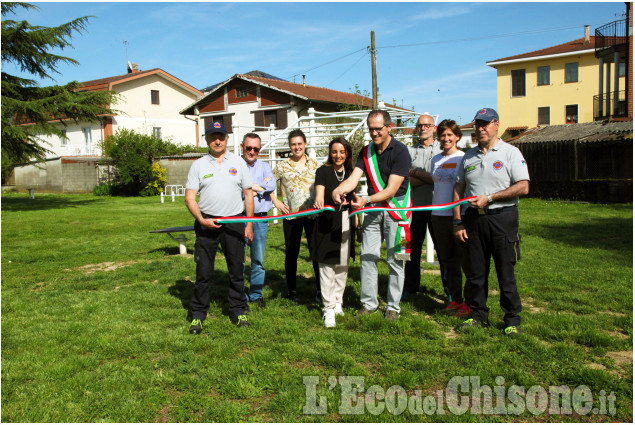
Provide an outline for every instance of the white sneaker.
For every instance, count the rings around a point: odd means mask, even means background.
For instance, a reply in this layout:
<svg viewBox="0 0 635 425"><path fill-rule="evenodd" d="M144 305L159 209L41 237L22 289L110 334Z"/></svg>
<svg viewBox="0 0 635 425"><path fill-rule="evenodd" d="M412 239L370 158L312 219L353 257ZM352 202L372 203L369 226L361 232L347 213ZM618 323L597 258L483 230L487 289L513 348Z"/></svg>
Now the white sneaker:
<svg viewBox="0 0 635 425"><path fill-rule="evenodd" d="M335 317L335 313L334 309L326 309L324 313L324 317L323 315L325 327L330 328L334 327L336 326Z"/></svg>
<svg viewBox="0 0 635 425"><path fill-rule="evenodd" d="M344 316L344 313L342 308L342 304L340 303L336 303L335 306L334 310L335 314L336 315L340 316Z"/></svg>

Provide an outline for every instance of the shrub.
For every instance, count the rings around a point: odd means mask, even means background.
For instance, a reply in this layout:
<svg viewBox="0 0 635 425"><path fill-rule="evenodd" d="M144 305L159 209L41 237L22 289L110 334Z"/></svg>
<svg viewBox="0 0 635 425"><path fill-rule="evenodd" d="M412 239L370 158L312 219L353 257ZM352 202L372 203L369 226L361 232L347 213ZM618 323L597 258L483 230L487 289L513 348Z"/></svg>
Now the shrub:
<svg viewBox="0 0 635 425"><path fill-rule="evenodd" d="M113 191L112 192L112 188L111 184L107 183L103 183L93 188L93 194L96 196L111 196Z"/></svg>
<svg viewBox="0 0 635 425"><path fill-rule="evenodd" d="M166 183L167 179L167 170L160 166L158 162L155 162L152 167L151 172L151 180L146 186L140 193L141 196L152 196L160 194L164 187Z"/></svg>
<svg viewBox="0 0 635 425"><path fill-rule="evenodd" d="M132 130L120 129L114 135L107 138L102 145L103 152L111 158L113 165L118 169L118 176L115 182L119 194L133 196L144 195L148 196L154 194L150 188L157 184L158 178L153 172L153 165L159 157L166 155L180 154L191 147L178 146L168 141L151 136L139 134Z"/></svg>

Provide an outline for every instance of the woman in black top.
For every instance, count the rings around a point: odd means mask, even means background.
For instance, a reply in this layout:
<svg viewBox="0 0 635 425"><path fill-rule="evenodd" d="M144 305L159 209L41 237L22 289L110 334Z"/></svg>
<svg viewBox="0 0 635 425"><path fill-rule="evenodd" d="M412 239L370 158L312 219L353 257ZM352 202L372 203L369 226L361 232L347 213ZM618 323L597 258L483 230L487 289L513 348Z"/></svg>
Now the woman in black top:
<svg viewBox="0 0 635 425"><path fill-rule="evenodd" d="M354 236L355 218L348 219L349 209L345 207L342 211L338 208L335 212L326 211L321 213L316 220L313 230L313 247L312 252L313 260L318 262L320 277L325 327L335 327L335 315L343 315L342 304L342 299L346 284L349 258L354 256ZM325 205L334 206L332 195L333 190L350 175L353 169L352 149L350 144L344 137L338 137L330 141L327 162L316 170L315 191L316 199L314 207L321 208Z"/></svg>

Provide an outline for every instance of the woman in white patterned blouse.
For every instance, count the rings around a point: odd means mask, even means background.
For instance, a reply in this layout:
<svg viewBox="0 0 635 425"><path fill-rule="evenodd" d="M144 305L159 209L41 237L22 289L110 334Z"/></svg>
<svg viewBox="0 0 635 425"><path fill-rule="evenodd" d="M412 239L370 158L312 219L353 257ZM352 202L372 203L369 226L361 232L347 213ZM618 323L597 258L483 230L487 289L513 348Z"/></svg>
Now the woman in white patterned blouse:
<svg viewBox="0 0 635 425"><path fill-rule="evenodd" d="M316 170L319 165L316 160L307 156L305 152L306 148L306 135L298 129L290 132L288 137L290 150L292 154L290 158L279 163L274 170L274 175L280 183L283 200L272 197L273 204L284 214L291 213L313 208L315 196L314 187ZM310 250L314 218L309 216L292 219L284 219L283 227L285 242L285 270L288 293L287 297L293 301L297 301L296 281L297 265L301 242L302 233L303 229ZM313 261L313 265L316 284L316 290L315 301L320 303L321 295L318 263Z"/></svg>

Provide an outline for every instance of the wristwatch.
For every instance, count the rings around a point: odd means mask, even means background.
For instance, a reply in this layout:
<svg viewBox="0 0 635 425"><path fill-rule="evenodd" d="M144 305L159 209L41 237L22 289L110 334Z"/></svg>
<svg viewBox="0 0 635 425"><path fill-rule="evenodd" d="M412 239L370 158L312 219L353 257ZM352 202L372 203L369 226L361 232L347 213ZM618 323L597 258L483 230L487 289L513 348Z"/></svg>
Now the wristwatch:
<svg viewBox="0 0 635 425"><path fill-rule="evenodd" d="M454 226L458 226L463 224L461 220L454 220L453 223Z"/></svg>
<svg viewBox="0 0 635 425"><path fill-rule="evenodd" d="M364 199L368 202L366 203L369 204L371 203L370 198L370 197L366 195L365 197L364 195Z"/></svg>
<svg viewBox="0 0 635 425"><path fill-rule="evenodd" d="M492 195L487 195L488 202L489 204L493 203Z"/></svg>

